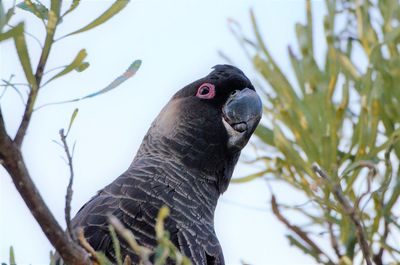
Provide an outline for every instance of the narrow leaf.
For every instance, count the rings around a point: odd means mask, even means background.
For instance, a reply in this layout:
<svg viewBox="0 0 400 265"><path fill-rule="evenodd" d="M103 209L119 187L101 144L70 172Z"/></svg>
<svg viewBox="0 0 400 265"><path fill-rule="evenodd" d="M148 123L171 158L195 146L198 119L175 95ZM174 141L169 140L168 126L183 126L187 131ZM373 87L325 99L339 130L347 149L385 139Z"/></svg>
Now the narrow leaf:
<svg viewBox="0 0 400 265"><path fill-rule="evenodd" d="M255 131L255 134L265 143L269 145L274 146L274 135L273 130L269 129L261 124L259 125L258 125Z"/></svg>
<svg viewBox="0 0 400 265"><path fill-rule="evenodd" d="M14 6L8 10L5 16L5 23L4 25L8 23L11 18L14 14L15 6Z"/></svg>
<svg viewBox="0 0 400 265"><path fill-rule="evenodd" d="M13 247L11 245L9 252L9 259L10 265L15 265L17 264L15 259L15 255Z"/></svg>
<svg viewBox="0 0 400 265"><path fill-rule="evenodd" d="M70 121L66 135L67 138L67 134L68 135L74 121L78 113L79 109L77 108L76 108L73 113L71 117Z"/></svg>
<svg viewBox="0 0 400 265"><path fill-rule="evenodd" d="M20 34L23 30L22 28L21 30L20 24L15 27L3 33L0 33L0 42L6 40L10 38L13 38Z"/></svg>
<svg viewBox="0 0 400 265"><path fill-rule="evenodd" d="M121 249L119 240L118 240L116 232L113 226L111 224L108 226L109 230L113 245L115 257L117 264L118 265L123 265L122 260Z"/></svg>
<svg viewBox="0 0 400 265"><path fill-rule="evenodd" d="M80 0L73 0L73 2L72 2L70 7L69 8L62 16L63 17L65 16L77 8L80 2Z"/></svg>
<svg viewBox="0 0 400 265"><path fill-rule="evenodd" d="M87 53L85 49L83 49L79 51L79 52L71 63L64 68L64 69L49 80L45 83L48 83L55 79L60 77L72 71L80 66L87 55Z"/></svg>
<svg viewBox="0 0 400 265"><path fill-rule="evenodd" d="M104 253L100 252L96 252L96 259L100 264L101 265L113 265L113 264L107 257Z"/></svg>
<svg viewBox="0 0 400 265"><path fill-rule="evenodd" d="M358 71L354 65L351 61L347 56L343 54L339 54L339 60L344 68L344 69L348 71L353 78L355 80L359 80L360 76L360 75L358 72Z"/></svg>
<svg viewBox="0 0 400 265"><path fill-rule="evenodd" d="M14 36L14 40L17 52L19 59L24 71L26 78L32 89L36 89L36 80L33 73L26 43L25 37L23 33L24 31L24 25L25 24L21 23L17 25L16 30L18 27L18 33Z"/></svg>
<svg viewBox="0 0 400 265"><path fill-rule="evenodd" d="M3 28L6 23L6 17L4 12L4 8L2 3L0 0L0 33L1 33Z"/></svg>
<svg viewBox="0 0 400 265"><path fill-rule="evenodd" d="M47 7L39 3L31 3L33 2L29 0L25 0L25 1L18 4L17 7L21 9L29 12L41 19L48 19L48 13L49 11Z"/></svg>
<svg viewBox="0 0 400 265"><path fill-rule="evenodd" d="M102 24L118 13L120 11L129 3L129 0L117 0L112 6L96 19L84 27L80 29L68 34L67 36L68 36L84 32L94 28Z"/></svg>
<svg viewBox="0 0 400 265"><path fill-rule="evenodd" d="M57 102L45 104L37 108L38 109L42 108L46 106L62 104L68 103L75 102L89 98L103 94L115 88L128 79L134 75L140 67L142 62L140 61L142 60L135 60L130 66L122 75L117 78L107 86L99 91L95 92L83 97L74 99Z"/></svg>
<svg viewBox="0 0 400 265"><path fill-rule="evenodd" d="M96 96L102 94L103 94L115 88L125 81L131 77L136 74L137 71L140 67L142 62L140 61L142 60L137 60L133 62L126 71L122 75L117 78L106 87L99 91L88 95L80 99L84 99Z"/></svg>
<svg viewBox="0 0 400 265"><path fill-rule="evenodd" d="M244 183L249 182L257 178L259 178L265 175L266 172L268 172L268 170L263 170L263 171L251 174L247 176L239 178L235 178L231 179L231 183Z"/></svg>
<svg viewBox="0 0 400 265"><path fill-rule="evenodd" d="M82 63L74 69L78 72L82 72L87 69L90 65L88 62L82 62Z"/></svg>
<svg viewBox="0 0 400 265"><path fill-rule="evenodd" d="M166 206L162 206L164 207L161 207L158 213L156 221L155 228L157 240L159 240L163 238L165 233L164 226L164 220L169 216L170 212L169 208Z"/></svg>
<svg viewBox="0 0 400 265"><path fill-rule="evenodd" d="M385 43L389 43L398 42L400 37L400 27L398 27L393 30L387 33L384 38Z"/></svg>

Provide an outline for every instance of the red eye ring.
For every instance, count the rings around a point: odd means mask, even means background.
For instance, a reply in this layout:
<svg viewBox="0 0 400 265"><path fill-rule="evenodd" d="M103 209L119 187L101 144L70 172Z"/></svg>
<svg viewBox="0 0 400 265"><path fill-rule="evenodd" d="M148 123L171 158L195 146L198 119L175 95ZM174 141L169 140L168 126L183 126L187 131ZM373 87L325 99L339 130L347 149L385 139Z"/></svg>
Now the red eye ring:
<svg viewBox="0 0 400 265"><path fill-rule="evenodd" d="M203 99L210 99L214 97L215 95L215 87L213 84L209 83L203 83L198 89L196 96Z"/></svg>

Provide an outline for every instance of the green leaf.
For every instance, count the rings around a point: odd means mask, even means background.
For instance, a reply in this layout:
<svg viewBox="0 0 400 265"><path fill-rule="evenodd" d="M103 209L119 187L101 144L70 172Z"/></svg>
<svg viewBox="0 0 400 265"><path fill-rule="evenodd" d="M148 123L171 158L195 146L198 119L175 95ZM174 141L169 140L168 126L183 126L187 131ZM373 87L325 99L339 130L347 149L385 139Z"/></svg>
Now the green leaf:
<svg viewBox="0 0 400 265"><path fill-rule="evenodd" d="M10 265L15 265L17 264L15 259L15 255L13 247L11 245L9 252L9 259Z"/></svg>
<svg viewBox="0 0 400 265"><path fill-rule="evenodd" d="M347 241L345 244L346 250L346 257L347 255L350 259L354 259L353 258L355 254L355 247L357 243L357 239L355 235L352 235Z"/></svg>
<svg viewBox="0 0 400 265"><path fill-rule="evenodd" d="M65 16L77 8L80 2L80 0L73 0L73 1L70 6L69 9L61 16L63 17Z"/></svg>
<svg viewBox="0 0 400 265"><path fill-rule="evenodd" d="M358 71L355 66L351 61L345 54L339 53L339 60L342 65L347 72L352 76L355 81L356 79L356 81L360 79L360 75L358 72Z"/></svg>
<svg viewBox="0 0 400 265"><path fill-rule="evenodd" d="M255 135L256 135L265 143L271 146L274 146L274 135L273 130L270 129L266 127L261 124L259 124L256 129L255 131Z"/></svg>
<svg viewBox="0 0 400 265"><path fill-rule="evenodd" d="M24 23L20 23L14 28L17 32L14 36L14 40L18 56L23 69L25 74L25 76L32 89L36 89L37 87L36 80L32 70L30 59L28 52L28 51L24 34L23 35L24 29Z"/></svg>
<svg viewBox="0 0 400 265"><path fill-rule="evenodd" d="M7 12L5 16L5 22L8 23L11 18L14 14L15 8L15 6L14 6L10 8Z"/></svg>
<svg viewBox="0 0 400 265"><path fill-rule="evenodd" d="M257 178L263 177L268 171L269 170L263 170L263 171L251 174L245 177L237 178L232 178L230 182L233 183L245 183L253 180Z"/></svg>
<svg viewBox="0 0 400 265"><path fill-rule="evenodd" d="M113 245L115 257L117 264L118 265L123 265L122 260L121 249L119 240L118 240L116 232L113 226L111 224L108 226L109 230Z"/></svg>
<svg viewBox="0 0 400 265"><path fill-rule="evenodd" d="M76 108L73 113L71 117L70 121L66 135L67 136L69 132L76 117L78 113L79 109L77 108Z"/></svg>
<svg viewBox="0 0 400 265"><path fill-rule="evenodd" d="M96 19L87 25L80 29L66 35L67 36L68 36L84 32L92 29L102 24L107 21L112 17L122 10L129 2L129 0L117 0L114 4L101 15Z"/></svg>
<svg viewBox="0 0 400 265"><path fill-rule="evenodd" d="M137 60L133 62L129 67L122 75L117 78L107 86L99 91L96 92L88 95L80 99L84 99L96 96L102 94L103 94L115 88L125 81L131 77L136 74L137 71L140 67L142 63L142 61L141 60Z"/></svg>
<svg viewBox="0 0 400 265"><path fill-rule="evenodd" d="M78 72L82 72L87 69L90 65L88 62L82 62L82 63L74 69Z"/></svg>
<svg viewBox="0 0 400 265"><path fill-rule="evenodd" d="M301 242L294 237L290 235L286 235L286 236L288 239L291 246L295 246L304 252L304 253L309 255L315 258L316 260L316 261L320 262L320 258L317 252L313 250L307 245L305 243Z"/></svg>
<svg viewBox="0 0 400 265"><path fill-rule="evenodd" d="M2 28L3 30L4 25L6 25L6 17L4 12L4 8L2 3L0 0L0 33L2 33Z"/></svg>
<svg viewBox="0 0 400 265"><path fill-rule="evenodd" d="M2 33L0 33L0 42L6 40L10 38L13 38L20 34L21 34L21 29L20 24L15 27L11 29L6 32Z"/></svg>
<svg viewBox="0 0 400 265"><path fill-rule="evenodd" d="M306 93L305 88L304 69L302 61L299 59L297 59L294 53L290 47L289 45L288 51L292 67L296 75L297 81L300 88L303 94L305 94Z"/></svg>
<svg viewBox="0 0 400 265"><path fill-rule="evenodd" d="M169 255L169 249L167 247L160 244L156 247L155 251L155 260L154 265L160 265L165 264L166 260Z"/></svg>
<svg viewBox="0 0 400 265"><path fill-rule="evenodd" d="M48 8L40 3L31 3L33 2L29 0L25 0L25 1L18 4L17 7L21 9L29 12L33 14L39 18L45 20L43 19L48 19L48 12L49 12Z"/></svg>
<svg viewBox="0 0 400 265"><path fill-rule="evenodd" d="M101 265L113 265L113 263L108 259L104 253L100 252L96 252L96 259L100 264Z"/></svg>
<svg viewBox="0 0 400 265"><path fill-rule="evenodd" d="M115 88L121 84L134 75L140 67L142 62L140 61L142 60L135 60L129 67L122 75L117 78L107 86L104 88L100 90L80 98L76 98L74 99L57 102L45 104L37 108L38 109L39 109L46 106L53 105L63 104L68 103L75 102L86 99L94 97L105 93Z"/></svg>
<svg viewBox="0 0 400 265"><path fill-rule="evenodd" d="M155 229L157 240L161 240L165 235L164 224L164 220L169 216L170 212L169 208L166 206L162 206L164 207L161 207L158 213L156 221Z"/></svg>
<svg viewBox="0 0 400 265"><path fill-rule="evenodd" d="M384 38L385 43L389 43L398 42L400 37L400 27L398 27L393 30L387 33Z"/></svg>
<svg viewBox="0 0 400 265"><path fill-rule="evenodd" d="M340 256L339 265L353 265L353 264L352 260L348 257L346 256L342 256L341 258Z"/></svg>
<svg viewBox="0 0 400 265"><path fill-rule="evenodd" d="M309 45L308 41L307 27L299 23L296 23L296 34L302 55L304 56L308 56L309 54Z"/></svg>
<svg viewBox="0 0 400 265"><path fill-rule="evenodd" d="M79 51L79 52L71 63L64 68L64 69L49 80L46 83L46 84L57 78L58 78L66 74L67 74L80 66L87 55L87 53L85 49L83 49Z"/></svg>

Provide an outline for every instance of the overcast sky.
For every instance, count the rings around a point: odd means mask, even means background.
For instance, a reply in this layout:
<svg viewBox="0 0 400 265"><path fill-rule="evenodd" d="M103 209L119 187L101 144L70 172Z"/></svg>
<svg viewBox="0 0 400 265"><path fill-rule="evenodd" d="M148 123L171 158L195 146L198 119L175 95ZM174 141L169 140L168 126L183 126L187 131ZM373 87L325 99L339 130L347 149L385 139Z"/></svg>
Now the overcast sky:
<svg viewBox="0 0 400 265"><path fill-rule="evenodd" d="M74 73L58 79L41 90L37 106L45 103L80 97L103 88L126 69L136 58L144 61L137 75L107 94L80 102L44 108L35 112L23 146L24 157L34 181L59 222L64 226L64 197L69 175L68 167L60 157L64 155L63 150L51 140L59 139L58 130L67 126L73 110L79 107L79 113L68 139L71 145L76 141L74 161L75 177L72 207L74 213L100 189L112 181L128 167L151 122L174 93L187 84L209 73L211 66L225 62L216 51L221 50L231 58L252 80L255 76L254 70L227 27L227 18L233 18L241 24L243 31L252 36L249 14L249 7L254 8L265 40L272 53L286 73L290 73L290 65L287 54L287 45L295 43L294 23L304 21L304 1L255 1L178 0L168 1L133 1L119 14L105 24L93 30L57 42L52 50L47 70L68 64L82 47L87 50L90 67L82 73ZM223 249L227 264L239 264L242 260L252 264L314 264L312 260L295 248L290 247L286 238L287 229L277 221L269 209L270 194L265 180L256 180L247 184L232 184L219 202L216 213L216 231ZM20 197L7 173L1 168L0 173L0 262L7 262L9 245L14 245L18 264L47 264L49 252L52 248ZM106 9L113 2L107 1L84 0L73 14L65 18L56 35L61 36L85 25ZM1 42L0 59L0 77L5 80L15 73L14 80L24 82L22 70L18 64L14 46L11 41ZM17 94L10 89L0 101L9 134L15 133L23 111L23 106ZM26 12L18 10L18 15L10 22L14 25L21 20L26 20L26 30L43 41L44 32L43 25ZM325 10L323 1L313 1L316 24L315 30L322 39L322 17ZM270 184L279 198L300 203L291 191L274 183ZM38 45L32 38L28 37L30 55L35 66L40 54ZM235 169L234 178L258 170L241 164ZM323 50L316 38L317 53ZM12 0L5 0L6 7L11 6ZM247 146L245 153L251 153L251 147Z"/></svg>

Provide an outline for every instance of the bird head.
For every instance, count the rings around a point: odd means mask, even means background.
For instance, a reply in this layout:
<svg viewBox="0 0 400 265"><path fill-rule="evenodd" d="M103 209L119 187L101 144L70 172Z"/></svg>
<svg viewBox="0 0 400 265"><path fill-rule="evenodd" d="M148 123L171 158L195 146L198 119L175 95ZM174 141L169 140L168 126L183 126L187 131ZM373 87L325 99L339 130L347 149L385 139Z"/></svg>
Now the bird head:
<svg viewBox="0 0 400 265"><path fill-rule="evenodd" d="M168 148L163 148L168 155L177 157L186 167L194 168L216 178L220 192L225 191L231 177L241 151L246 144L261 119L262 111L262 103L249 79L236 67L228 65L216 65L210 74L186 86L177 92L163 109L153 124L149 132L154 142L167 144Z"/></svg>

